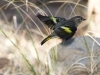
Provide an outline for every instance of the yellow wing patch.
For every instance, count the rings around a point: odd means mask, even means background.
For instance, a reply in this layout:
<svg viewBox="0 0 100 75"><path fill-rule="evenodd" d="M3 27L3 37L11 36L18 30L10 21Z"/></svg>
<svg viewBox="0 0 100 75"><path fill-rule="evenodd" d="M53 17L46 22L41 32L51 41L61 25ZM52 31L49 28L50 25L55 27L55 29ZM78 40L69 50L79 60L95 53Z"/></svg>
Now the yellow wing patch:
<svg viewBox="0 0 100 75"><path fill-rule="evenodd" d="M45 42L46 42L52 38L50 37L48 37L44 39L41 43L42 46Z"/></svg>
<svg viewBox="0 0 100 75"><path fill-rule="evenodd" d="M52 15L50 18L52 20L53 20L54 23L58 23L56 21L56 17L55 19Z"/></svg>
<svg viewBox="0 0 100 75"><path fill-rule="evenodd" d="M65 30L66 32L71 33L72 33L71 29L67 27L62 26L61 28Z"/></svg>
<svg viewBox="0 0 100 75"><path fill-rule="evenodd" d="M47 37L49 38L46 38L46 41L50 40L52 38Z"/></svg>

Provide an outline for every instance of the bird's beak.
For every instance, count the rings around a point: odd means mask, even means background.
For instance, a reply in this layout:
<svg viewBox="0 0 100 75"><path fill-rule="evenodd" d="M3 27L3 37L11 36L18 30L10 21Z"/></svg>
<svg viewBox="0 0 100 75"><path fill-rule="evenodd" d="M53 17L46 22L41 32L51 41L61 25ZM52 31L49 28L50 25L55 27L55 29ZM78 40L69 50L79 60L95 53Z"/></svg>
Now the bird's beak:
<svg viewBox="0 0 100 75"><path fill-rule="evenodd" d="M83 22L85 20L87 20L83 18Z"/></svg>

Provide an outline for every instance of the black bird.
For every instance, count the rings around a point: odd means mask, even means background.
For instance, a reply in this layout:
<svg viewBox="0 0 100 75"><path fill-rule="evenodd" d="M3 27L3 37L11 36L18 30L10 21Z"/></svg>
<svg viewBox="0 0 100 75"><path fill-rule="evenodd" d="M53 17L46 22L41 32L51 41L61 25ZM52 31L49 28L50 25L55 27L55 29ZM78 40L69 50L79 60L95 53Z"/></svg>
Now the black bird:
<svg viewBox="0 0 100 75"><path fill-rule="evenodd" d="M85 19L84 18L80 16L76 16L68 20L67 20L64 18L58 17L48 16L44 16L40 14L37 14L37 17L51 29L55 30L47 37L41 42L41 46L42 45L47 41L51 39L56 37L60 37L61 39L66 40L70 39L75 33L77 29L77 28L82 21L87 20Z"/></svg>

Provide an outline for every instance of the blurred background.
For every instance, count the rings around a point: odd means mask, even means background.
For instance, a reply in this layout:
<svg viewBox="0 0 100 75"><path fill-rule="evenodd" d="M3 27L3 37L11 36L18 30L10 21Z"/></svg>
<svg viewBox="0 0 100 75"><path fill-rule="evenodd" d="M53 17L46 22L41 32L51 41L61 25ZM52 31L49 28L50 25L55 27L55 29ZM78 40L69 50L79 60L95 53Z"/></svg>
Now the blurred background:
<svg viewBox="0 0 100 75"><path fill-rule="evenodd" d="M100 1L98 0L0 0L0 75L63 75L67 74L70 75L81 75L79 74L87 75L91 75L95 74L99 75L99 69L95 70L96 67L99 63L94 67L93 65L95 64L94 61L95 54L97 54L98 55L98 59L95 60L99 61L99 46L100 46L99 42L100 32L100 24L99 26L100 18ZM60 39L53 39L42 46L40 44L43 39L49 34L51 33L51 30L41 22L37 19L36 14L39 13L50 16L63 17L67 19L69 19L75 16L80 16L85 17L86 21L80 24L76 33L72 39L75 39L71 43L66 41L63 46ZM76 74L75 69L70 71L71 68L75 61L79 61L77 60L83 60L79 62L79 63L83 64L77 67L82 67L82 69L78 68L77 72ZM83 36L86 36L85 44L84 42L83 44L84 38L83 40ZM91 51L92 50L93 51L97 50L93 55ZM95 39L96 45L92 44ZM82 65L87 68L83 69ZM89 59L88 56L92 56ZM90 71L86 70L87 69L91 70ZM84 56L85 57L87 58L85 60ZM88 47L87 45L89 45L89 49ZM86 43L87 40L88 43ZM91 63L90 65L88 64Z"/></svg>

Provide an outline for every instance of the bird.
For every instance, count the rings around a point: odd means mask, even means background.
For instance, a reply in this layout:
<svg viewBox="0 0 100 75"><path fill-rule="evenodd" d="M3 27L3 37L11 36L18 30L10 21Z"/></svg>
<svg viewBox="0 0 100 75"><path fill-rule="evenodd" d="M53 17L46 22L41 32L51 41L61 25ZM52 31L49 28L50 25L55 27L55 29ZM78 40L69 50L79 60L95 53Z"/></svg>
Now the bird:
<svg viewBox="0 0 100 75"><path fill-rule="evenodd" d="M63 40L68 40L74 35L77 30L77 28L80 24L82 21L86 20L86 19L80 16L75 16L67 20L65 18L59 17L50 16L46 16L39 14L36 15L39 20L41 21L47 26L54 31L44 39L41 43L41 45L42 45L49 40L55 38L59 37L60 38Z"/></svg>

